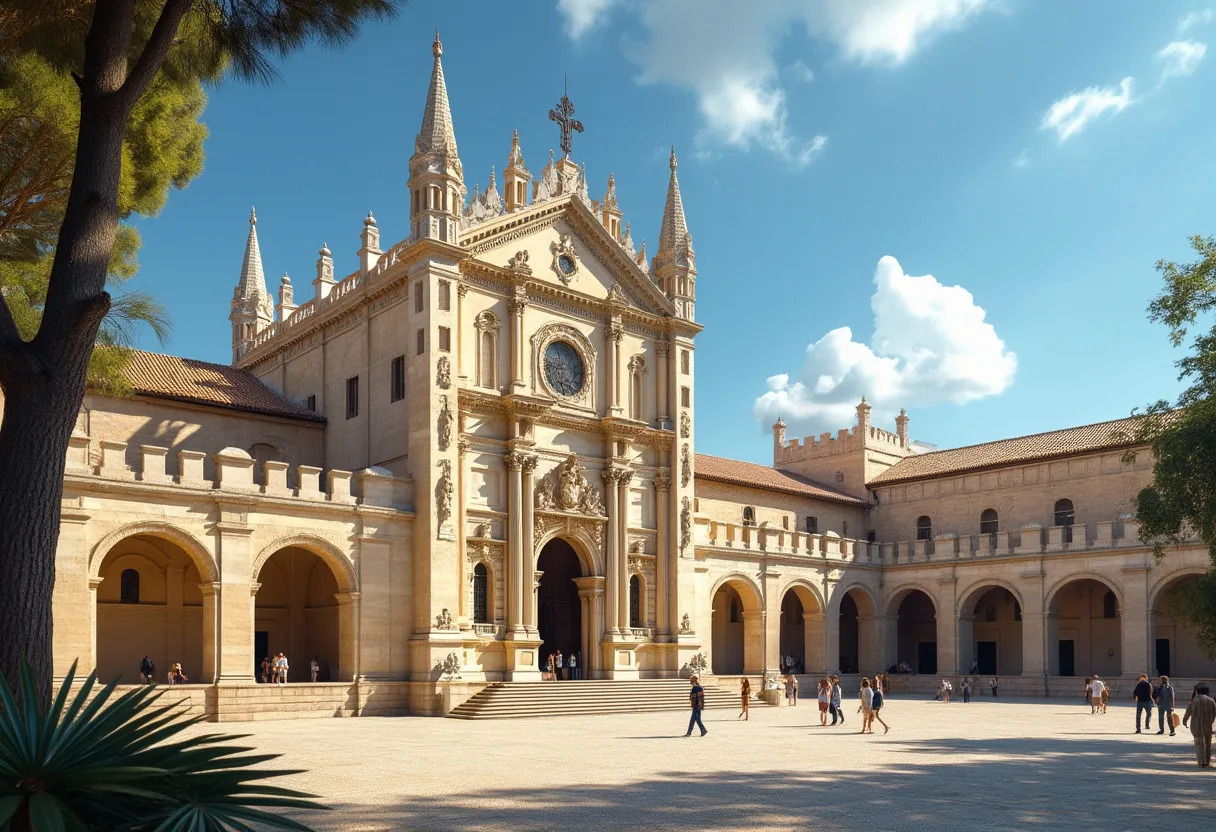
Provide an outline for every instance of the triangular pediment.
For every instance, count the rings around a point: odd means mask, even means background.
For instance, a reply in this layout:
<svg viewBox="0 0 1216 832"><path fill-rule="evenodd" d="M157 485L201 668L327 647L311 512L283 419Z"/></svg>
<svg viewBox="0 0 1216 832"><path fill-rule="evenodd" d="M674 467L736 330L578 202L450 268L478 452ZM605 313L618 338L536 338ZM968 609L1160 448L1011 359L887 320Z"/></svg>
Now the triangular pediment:
<svg viewBox="0 0 1216 832"><path fill-rule="evenodd" d="M673 316L675 311L673 304L595 217L574 195L568 195L534 204L515 212L503 215L463 230L461 244L481 262L507 270L523 251L533 279L595 298L606 298L615 286L623 302L638 311L659 316Z"/></svg>

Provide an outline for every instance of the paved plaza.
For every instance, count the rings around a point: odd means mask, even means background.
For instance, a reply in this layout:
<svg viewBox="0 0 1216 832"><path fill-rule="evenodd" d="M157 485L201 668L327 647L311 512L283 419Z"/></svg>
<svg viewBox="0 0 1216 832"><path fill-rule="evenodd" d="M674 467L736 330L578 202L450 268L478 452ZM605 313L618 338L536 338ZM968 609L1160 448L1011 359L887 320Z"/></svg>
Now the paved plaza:
<svg viewBox="0 0 1216 832"><path fill-rule="evenodd" d="M850 707L845 728L821 728L813 700L793 708L754 706L750 722L737 722L733 711L708 711L708 737L682 738L688 714L671 713L497 721L464 721L438 718L340 719L254 723L224 727L253 733L257 746L285 754L278 763L310 770L284 782L319 795L335 811L306 818L319 830L370 832L374 830L668 830L843 830L1056 829L1083 830L1216 829L1216 771L1196 768L1190 734L1181 728L1176 738L1132 734L1133 712L1129 705L1112 703L1107 716L1092 716L1080 702L980 701L950 704L907 698L889 700L884 713L893 730L887 735L858 735L859 720Z"/></svg>

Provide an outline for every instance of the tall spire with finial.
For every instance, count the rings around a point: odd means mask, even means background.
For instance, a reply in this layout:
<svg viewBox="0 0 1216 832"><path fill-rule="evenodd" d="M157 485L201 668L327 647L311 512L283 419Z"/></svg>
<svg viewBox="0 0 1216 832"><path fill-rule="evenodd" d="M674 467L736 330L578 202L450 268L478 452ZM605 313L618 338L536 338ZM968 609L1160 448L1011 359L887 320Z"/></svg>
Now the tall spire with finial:
<svg viewBox="0 0 1216 832"><path fill-rule="evenodd" d="M255 210L251 208L249 221L250 225L240 276L234 290L229 319L232 325L233 341L233 358L234 364L251 348L255 336L272 323L274 314L273 300L266 286L264 271L256 228L257 219Z"/></svg>
<svg viewBox="0 0 1216 832"><path fill-rule="evenodd" d="M428 238L456 244L460 211L466 193L461 162L458 155L441 58L444 50L437 31L432 47L434 59L432 75L420 129L415 142L414 153L409 162L411 199L411 232L414 239Z"/></svg>
<svg viewBox="0 0 1216 832"><path fill-rule="evenodd" d="M531 181L531 174L526 166L520 146L518 130L514 130L512 144L504 174L504 182L505 204L506 211L511 212L526 206L528 198L528 185Z"/></svg>
<svg viewBox="0 0 1216 832"><path fill-rule="evenodd" d="M684 211L677 173L677 158L673 145L669 162L670 170L669 186L661 225L658 251L654 259L654 272L661 288L676 303L678 314L689 320L694 320L696 267L694 250Z"/></svg>

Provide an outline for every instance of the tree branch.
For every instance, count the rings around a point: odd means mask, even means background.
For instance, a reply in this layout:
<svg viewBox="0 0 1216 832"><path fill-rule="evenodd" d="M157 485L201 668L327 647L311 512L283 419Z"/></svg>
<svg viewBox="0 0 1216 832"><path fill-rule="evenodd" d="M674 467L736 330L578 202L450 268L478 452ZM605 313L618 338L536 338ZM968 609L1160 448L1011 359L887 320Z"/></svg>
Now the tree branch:
<svg viewBox="0 0 1216 832"><path fill-rule="evenodd" d="M176 36L179 25L192 4L193 0L167 0L163 10L135 65L131 70L115 97L119 104L128 109L134 106L160 70Z"/></svg>

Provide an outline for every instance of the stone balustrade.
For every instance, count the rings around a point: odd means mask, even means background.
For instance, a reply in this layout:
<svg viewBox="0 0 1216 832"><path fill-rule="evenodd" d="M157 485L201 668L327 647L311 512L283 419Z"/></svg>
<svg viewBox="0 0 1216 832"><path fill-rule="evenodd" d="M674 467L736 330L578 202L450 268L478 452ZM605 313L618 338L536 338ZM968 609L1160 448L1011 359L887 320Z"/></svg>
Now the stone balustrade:
<svg viewBox="0 0 1216 832"><path fill-rule="evenodd" d="M305 465L292 466L285 461L262 461L259 478L258 463L243 449L228 446L209 456L214 475L210 480L206 475L208 455L201 451L184 449L177 452L177 475L168 474L169 448L140 444L136 467L128 465L128 444L104 439L96 443L100 451L100 464L89 464L91 438L79 433L71 436L67 457L67 475L95 477L100 480L130 482L171 487L182 487L352 505L357 504L404 510L413 509L412 479L394 476L385 469L371 468L356 472Z"/></svg>

